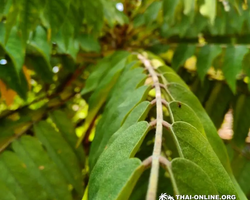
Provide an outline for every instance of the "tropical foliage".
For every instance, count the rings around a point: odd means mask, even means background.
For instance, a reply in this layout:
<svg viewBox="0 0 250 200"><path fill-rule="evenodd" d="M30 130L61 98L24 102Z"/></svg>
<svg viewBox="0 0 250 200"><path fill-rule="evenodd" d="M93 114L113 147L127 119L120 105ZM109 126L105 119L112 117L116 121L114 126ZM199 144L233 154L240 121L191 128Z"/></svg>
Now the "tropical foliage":
<svg viewBox="0 0 250 200"><path fill-rule="evenodd" d="M63 200L84 199L94 200L157 199L161 194L165 198L176 195L233 195L242 200L250 198L250 156L248 135L250 126L250 53L249 49L250 21L250 2L246 0L133 0L129 1L103 0L2 0L0 7L0 170L0 200Z"/></svg>

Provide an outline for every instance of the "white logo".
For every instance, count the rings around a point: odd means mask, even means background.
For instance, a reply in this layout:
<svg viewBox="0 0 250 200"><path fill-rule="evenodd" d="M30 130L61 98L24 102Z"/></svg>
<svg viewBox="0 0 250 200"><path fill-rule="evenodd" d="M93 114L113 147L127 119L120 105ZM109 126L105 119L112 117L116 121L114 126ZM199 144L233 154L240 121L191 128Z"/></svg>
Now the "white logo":
<svg viewBox="0 0 250 200"><path fill-rule="evenodd" d="M167 193L161 193L160 197L159 195L159 200L174 200L174 198L170 195L165 194Z"/></svg>

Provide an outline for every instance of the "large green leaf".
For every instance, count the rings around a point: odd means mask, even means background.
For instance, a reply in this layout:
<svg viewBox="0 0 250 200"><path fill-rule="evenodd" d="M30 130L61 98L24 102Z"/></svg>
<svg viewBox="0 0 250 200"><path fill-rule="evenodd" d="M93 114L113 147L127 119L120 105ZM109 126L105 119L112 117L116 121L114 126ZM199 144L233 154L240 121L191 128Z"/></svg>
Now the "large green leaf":
<svg viewBox="0 0 250 200"><path fill-rule="evenodd" d="M175 11L176 8L178 3L179 3L179 0L171 1L173 0L163 0L163 12L164 18L168 21L169 21L173 18Z"/></svg>
<svg viewBox="0 0 250 200"><path fill-rule="evenodd" d="M156 20L160 9L162 6L162 2L158 1L151 3L148 7L144 14L145 18L145 23L148 24L149 24Z"/></svg>
<svg viewBox="0 0 250 200"><path fill-rule="evenodd" d="M181 158L175 158L171 163L170 171L171 169L173 176L173 182L175 182L176 188L176 192L178 192L178 194L185 195L214 195L218 194L218 193L214 185L213 179L210 178L208 174L206 174L202 168L197 165L189 160Z"/></svg>
<svg viewBox="0 0 250 200"><path fill-rule="evenodd" d="M222 69L224 75L226 80L230 87L233 92L236 93L236 77L239 73L241 69L242 65L242 61L244 57L248 50L246 46L240 45L242 46L235 46L237 47L231 46L229 46L226 50L224 61Z"/></svg>
<svg viewBox="0 0 250 200"><path fill-rule="evenodd" d="M231 101L233 96L233 94L228 85L222 82L216 82L213 86L212 90L210 93L209 97L206 101L205 106L206 111L216 127L216 128L220 128L221 125L224 119L224 117L230 106ZM216 112L213 111L217 110L216 111Z"/></svg>
<svg viewBox="0 0 250 200"><path fill-rule="evenodd" d="M105 107L102 119L99 122L96 129L96 134L90 150L90 168L92 169L93 166L101 152L103 151L108 142L110 137L119 129L125 117L130 111L133 108L140 102L146 99L147 93L150 87L143 86L136 88L142 84L146 77L141 68L130 69L132 68L129 64L126 69L121 76L114 88L110 93L110 97ZM119 98L119 101L116 100Z"/></svg>
<svg viewBox="0 0 250 200"><path fill-rule="evenodd" d="M13 194L14 196L15 194L16 199L25 200L30 200L35 199L41 200L45 200L49 199L46 193L38 183L35 177L31 176L31 175L28 170L26 165L19 159L15 153L8 151L6 151L0 155L0 168L1 172L0 175L0 179ZM32 190L31 188L32 185Z"/></svg>
<svg viewBox="0 0 250 200"><path fill-rule="evenodd" d="M246 137L248 136L250 126L249 122L250 116L250 97L243 94L238 97L236 102L234 103L233 116L233 129L234 133L233 138L234 143L236 144L238 148L241 148L245 146Z"/></svg>
<svg viewBox="0 0 250 200"><path fill-rule="evenodd" d="M204 78L208 70L212 65L213 60L221 53L221 47L217 45L205 45L205 46L201 48L198 54L197 59L197 72L202 81Z"/></svg>
<svg viewBox="0 0 250 200"><path fill-rule="evenodd" d="M87 1L82 1L84 14L84 19L85 19L88 26L94 30L94 32L100 31L103 25L104 12L103 11L103 4L105 4L105 1L97 0L96 1L86 0ZM98 9L98 12L94 12L97 11ZM94 13L96 14L93 14Z"/></svg>
<svg viewBox="0 0 250 200"><path fill-rule="evenodd" d="M185 15L187 15L194 10L195 4L195 0L184 0L184 11L183 11Z"/></svg>
<svg viewBox="0 0 250 200"><path fill-rule="evenodd" d="M113 87L117 81L123 69L125 68L126 64L127 56L126 56L120 60L120 56L114 58L113 62L110 64L113 64L110 69L100 82L98 86L92 95L90 96L89 101L89 112L85 122L83 133L81 137L78 141L77 147L79 145L83 138L90 125L94 119L97 113L107 99L108 96L110 91ZM116 59L119 58L119 60Z"/></svg>
<svg viewBox="0 0 250 200"><path fill-rule="evenodd" d="M90 75L86 81L86 85L85 86L81 92L82 95L86 94L86 93L94 91L97 87L101 80L103 76L103 74L106 74L111 66L115 65L118 61L123 59L128 56L128 52L122 51L118 51L120 52L117 52L108 57L106 57L100 61L99 61L95 67L95 69Z"/></svg>
<svg viewBox="0 0 250 200"><path fill-rule="evenodd" d="M76 132L75 134L75 129L69 118L67 116L63 111L58 110L51 113L50 116L58 129L62 135L74 152L78 158L79 162L84 166L85 162L85 154L82 146L81 146L76 149L75 144L76 146L77 141Z"/></svg>
<svg viewBox="0 0 250 200"><path fill-rule="evenodd" d="M187 105L184 103L176 101L172 101L169 105L170 112L172 120L172 122L176 122L181 121L186 122L195 127L200 132L205 136L205 132L203 126L200 121L200 120L193 110Z"/></svg>
<svg viewBox="0 0 250 200"><path fill-rule="evenodd" d="M150 102L146 101L143 101L134 108L128 115L122 125L111 137L108 143L108 145L112 144L113 142L120 134L122 132L130 126L137 122L146 118L148 112L151 107L151 106Z"/></svg>
<svg viewBox="0 0 250 200"><path fill-rule="evenodd" d="M79 195L83 195L83 191L82 176L78 160L75 154L71 148L65 140L60 133L56 132L54 128L51 125L44 121L42 121L34 125L36 135L41 142L43 143L46 148L48 153L52 160L56 163L58 167L65 177L70 184L75 188Z"/></svg>
<svg viewBox="0 0 250 200"><path fill-rule="evenodd" d="M16 200L16 198L12 192L5 186L5 184L0 181L0 198L3 200Z"/></svg>
<svg viewBox="0 0 250 200"><path fill-rule="evenodd" d="M22 38L24 45L25 45L31 31L33 31L37 25L38 25L40 16L40 12L44 6L45 5L44 1L40 0L32 1L34 0L20 0L20 4L19 23L19 27L22 33Z"/></svg>
<svg viewBox="0 0 250 200"><path fill-rule="evenodd" d="M206 137L205 137L195 128L189 124L185 122L176 122L171 125L171 130L177 139L178 143L179 153L188 159L192 161L201 167L213 181L214 185L217 190L219 194L229 194L238 196L232 181L224 168L221 164L218 158L211 147ZM220 174L220 176L217 175Z"/></svg>
<svg viewBox="0 0 250 200"><path fill-rule="evenodd" d="M10 34L7 44L5 46L5 50L7 54L8 54L12 61L15 67L15 70L19 76L22 71L22 69L24 61L25 53L25 49L22 43L22 39L21 38L20 33L18 33L18 29L15 27L13 27Z"/></svg>
<svg viewBox="0 0 250 200"><path fill-rule="evenodd" d="M215 19L216 13L216 7L217 3L216 0L205 0L203 5L200 8L200 10L201 14L209 18L210 19L210 23L213 24Z"/></svg>
<svg viewBox="0 0 250 200"><path fill-rule="evenodd" d="M38 182L44 189L48 193L49 198L58 200L63 199L68 200L72 199L68 186L65 179L58 169L56 165L52 162L38 140L29 136L23 136L20 141L16 141L11 145L18 156L25 164L31 175L36 178ZM28 183L31 184L33 183Z"/></svg>
<svg viewBox="0 0 250 200"><path fill-rule="evenodd" d="M172 61L172 67L176 72L180 66L183 65L186 60L194 54L195 46L193 45L181 44L176 48Z"/></svg>
<svg viewBox="0 0 250 200"><path fill-rule="evenodd" d="M246 156L249 155L249 149L245 151L248 152L248 153L244 154L244 156L239 154L234 157L232 161L232 165L233 171L238 182L240 186L248 198L249 200L250 194L250 188L248 183L250 178L249 169L250 171L250 164L249 157Z"/></svg>
<svg viewBox="0 0 250 200"><path fill-rule="evenodd" d="M82 49L87 52L99 52L101 48L99 43L98 42L96 38L95 38L91 35L83 34L85 35L80 35L78 38L78 40Z"/></svg>
<svg viewBox="0 0 250 200"><path fill-rule="evenodd" d="M197 98L188 90L179 84L172 83L167 85L169 91L171 95L174 100L179 101L186 104L191 107L200 120L204 128L207 137L213 149L221 161L227 171L230 172L231 170L230 168L228 156L224 145L222 141L219 137L216 129L208 115L206 113L204 109Z"/></svg>
<svg viewBox="0 0 250 200"><path fill-rule="evenodd" d="M47 1L44 12L44 17L46 18L47 22L47 26L51 29L52 35L55 35L58 31L60 27L61 27L63 23L69 8L70 0L56 0L52 1Z"/></svg>
<svg viewBox="0 0 250 200"><path fill-rule="evenodd" d="M127 184L135 183L139 176L142 171L140 167L140 161L136 159L131 159L135 154L140 146L142 141L146 134L148 129L148 122L138 122L127 129L120 134L115 140L102 154L98 160L90 175L89 190L89 199L99 199L103 193L100 192L105 190L105 193L109 199L127 199L132 191L133 187L126 187ZM113 175L119 173L121 168L124 169L124 164L127 168L124 174L120 174L118 177ZM106 184L106 180L111 183L118 183L116 184ZM126 192L122 191L125 187ZM132 182L131 178L134 179ZM112 196L109 195L112 194Z"/></svg>

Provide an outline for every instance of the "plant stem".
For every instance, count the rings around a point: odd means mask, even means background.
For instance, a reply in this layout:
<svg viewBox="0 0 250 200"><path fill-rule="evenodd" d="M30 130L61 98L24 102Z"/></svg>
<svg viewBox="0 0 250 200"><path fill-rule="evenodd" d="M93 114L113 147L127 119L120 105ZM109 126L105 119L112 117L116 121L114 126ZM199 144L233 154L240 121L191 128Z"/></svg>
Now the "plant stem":
<svg viewBox="0 0 250 200"><path fill-rule="evenodd" d="M156 198L158 182L159 171L159 167L161 152L162 142L162 138L163 124L162 126L163 120L163 115L161 93L160 83L157 74L151 64L150 61L140 54L139 53L138 57L143 63L145 67L148 71L150 74L153 80L156 93L156 121L157 119L156 128L155 139L152 158L152 164L149 182L146 199L149 200L155 200Z"/></svg>

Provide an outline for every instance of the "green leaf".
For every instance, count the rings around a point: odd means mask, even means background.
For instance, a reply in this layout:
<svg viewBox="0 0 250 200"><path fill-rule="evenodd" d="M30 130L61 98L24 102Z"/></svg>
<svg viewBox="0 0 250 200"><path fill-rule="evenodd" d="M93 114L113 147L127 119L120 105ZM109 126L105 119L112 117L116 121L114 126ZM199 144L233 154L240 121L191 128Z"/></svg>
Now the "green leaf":
<svg viewBox="0 0 250 200"><path fill-rule="evenodd" d="M12 61L15 67L15 70L19 76L22 71L22 69L24 61L25 53L25 49L22 43L22 40L17 28L15 27L13 27L10 34L8 41L5 47L5 50L7 54L8 54Z"/></svg>
<svg viewBox="0 0 250 200"><path fill-rule="evenodd" d="M122 132L126 129L131 126L135 123L142 120L145 120L146 117L148 112L151 107L151 106L150 102L146 101L142 101L144 102L139 103L128 115L120 128L113 134L109 140L108 145L112 144L113 142L120 134Z"/></svg>
<svg viewBox="0 0 250 200"><path fill-rule="evenodd" d="M162 7L162 2L158 1L151 3L146 10L144 14L145 18L145 23L148 24L149 24L156 20L161 7Z"/></svg>
<svg viewBox="0 0 250 200"><path fill-rule="evenodd" d="M213 26L214 22L216 15L216 7L217 3L216 0L205 0L204 4L200 7L200 13L205 16L209 18L211 24L212 24Z"/></svg>
<svg viewBox="0 0 250 200"><path fill-rule="evenodd" d="M20 0L20 6L19 23L19 27L22 33L22 38L24 46L25 45L27 40L29 37L30 32L34 30L37 25L38 25L40 16L40 12L44 5L44 2L40 0L39 1L27 0Z"/></svg>
<svg viewBox="0 0 250 200"><path fill-rule="evenodd" d="M249 172L250 168L250 164L249 159L248 159L240 154L236 155L232 161L232 166L234 174L239 184L243 191L248 197L249 200L250 192L250 188L248 184L247 183L249 182L250 176ZM247 151L249 151L248 149Z"/></svg>
<svg viewBox="0 0 250 200"><path fill-rule="evenodd" d="M52 83L53 81L53 75L52 68L50 62L51 46L50 42L48 42L47 34L46 30L42 27L41 26L37 26L36 30L34 31L30 42L30 46L35 50L37 55L31 56L26 57L26 63L29 67L34 69L38 75L39 76L41 77L44 82L48 83Z"/></svg>
<svg viewBox="0 0 250 200"><path fill-rule="evenodd" d="M245 142L246 138L248 135L250 126L249 122L250 116L250 97L243 94L241 94L237 99L235 103L234 102L233 113L233 129L234 133L233 137L233 141L237 146L237 148L241 148L245 146Z"/></svg>
<svg viewBox="0 0 250 200"><path fill-rule="evenodd" d="M163 77L165 77L165 79L163 79L164 84L173 83L173 82L178 83L184 87L188 89L189 89L189 88L183 80L174 72L166 72L162 73Z"/></svg>
<svg viewBox="0 0 250 200"><path fill-rule="evenodd" d="M177 84L172 83L167 85L167 87L173 99L173 100L181 102L187 104L196 114L200 120L203 126L208 140L209 140L210 144L222 163L226 170L230 173L231 171L229 160L226 150L225 146L220 138L214 125L204 109L197 98L188 90L182 86L178 84Z"/></svg>
<svg viewBox="0 0 250 200"><path fill-rule="evenodd" d="M129 64L124 71L115 86L110 93L110 97L107 104L106 104L102 119L99 122L96 129L96 134L90 150L90 168L92 169L93 166L101 152L102 152L107 144L109 139L120 127L123 121L125 116L140 102L145 100L149 90L149 86L141 86L145 80L146 76L143 72L142 68L131 69L131 65ZM116 100L119 98L119 101Z"/></svg>
<svg viewBox="0 0 250 200"><path fill-rule="evenodd" d="M81 146L76 149L75 146L77 142L77 139L74 126L70 120L67 116L63 111L58 110L51 113L50 116L58 129L62 135L74 152L78 158L79 162L84 166L85 162L85 154L82 146Z"/></svg>
<svg viewBox="0 0 250 200"><path fill-rule="evenodd" d="M104 59L99 62L98 62L96 66L94 66L95 68L95 70L91 73L86 81L86 82L85 86L81 92L81 95L84 95L90 92L94 91L100 82L103 75L104 74L108 72L110 66L109 59Z"/></svg>
<svg viewBox="0 0 250 200"><path fill-rule="evenodd" d="M16 71L15 67L11 60L7 60L7 64L5 65L0 65L0 69L1 73L0 74L0 78L4 81L7 86L17 92L20 97L24 99L28 98L27 97L28 85L25 77L23 73L19 74L19 77Z"/></svg>
<svg viewBox="0 0 250 200"><path fill-rule="evenodd" d="M49 198L54 199L63 199L68 200L72 199L68 186L65 179L62 175L58 170L56 165L52 162L37 139L29 136L23 136L20 141L16 141L11 145L18 156L25 164L31 175L35 177L38 182L44 189L48 193ZM27 183L30 184L32 183Z"/></svg>
<svg viewBox="0 0 250 200"><path fill-rule="evenodd" d="M246 46L240 45L242 46L235 46L237 47L231 46L229 46L226 50L224 61L222 68L222 70L226 80L234 94L236 93L236 77L239 73L241 69L242 65L242 61L244 57L248 50Z"/></svg>
<svg viewBox="0 0 250 200"><path fill-rule="evenodd" d="M194 10L195 4L195 0L184 0L184 11L183 11L185 15L187 15L192 11Z"/></svg>
<svg viewBox="0 0 250 200"><path fill-rule="evenodd" d="M32 200L36 199L41 200L47 200L48 198L47 194L46 193L38 183L36 179L30 175L26 165L12 152L8 151L5 151L5 152L1 154L0 159L0 179L13 194L15 195L16 199L25 200ZM32 189L30 188L32 185Z"/></svg>
<svg viewBox="0 0 250 200"><path fill-rule="evenodd" d="M175 13L176 8L179 2L179 0L174 0L176 1L170 0L163 0L163 13L164 19L166 19L168 21L172 20L173 17Z"/></svg>
<svg viewBox="0 0 250 200"><path fill-rule="evenodd" d="M0 181L0 199L3 200L16 200L16 198L10 190L6 187L4 183Z"/></svg>
<svg viewBox="0 0 250 200"><path fill-rule="evenodd" d="M82 1L83 6L84 18L84 19L89 27L89 28L93 29L93 32L97 32L100 31L103 26L103 19L104 17L103 6L104 8L103 4L105 4L105 0L103 3L101 0L90 1L92 0L85 0L87 1ZM99 10L98 11L98 12L95 11ZM96 14L93 14L94 13Z"/></svg>
<svg viewBox="0 0 250 200"><path fill-rule="evenodd" d="M233 99L233 94L228 85L222 82L216 81L218 82L214 83L213 88L212 88L208 99L206 100L205 107L207 114L209 115L213 122L217 129L218 128L219 129L220 128L225 116L225 115L229 108L231 103L232 97ZM213 111L217 110L216 111L216 112Z"/></svg>
<svg viewBox="0 0 250 200"><path fill-rule="evenodd" d="M28 67L32 69L33 68L38 76L46 83L52 83L53 81L53 75L52 69L50 64L50 62L48 66L48 63L43 56L28 56L26 59L26 63L25 63Z"/></svg>
<svg viewBox="0 0 250 200"><path fill-rule="evenodd" d="M104 8L103 13L104 11L104 15L105 21L106 19L108 24L111 28L115 28L113 27L118 24L122 26L129 23L129 19L127 15L123 12L118 10L116 7L117 2L103 0L102 3Z"/></svg>
<svg viewBox="0 0 250 200"><path fill-rule="evenodd" d="M64 41L65 49L68 50L70 43L74 38L74 28L71 22L70 22L68 18L66 18L61 28Z"/></svg>
<svg viewBox="0 0 250 200"><path fill-rule="evenodd" d="M183 157L188 159L192 161L201 167L213 181L214 184L219 194L229 194L233 195L233 194L238 196L232 181L224 168L221 164L218 158L211 147L206 137L201 134L198 130L189 124L185 122L176 122L171 125L171 130L177 139L178 143L179 152ZM217 175L220 174L220 176Z"/></svg>
<svg viewBox="0 0 250 200"><path fill-rule="evenodd" d="M129 94L129 96L121 98L121 99L125 99L122 104L118 104L115 110L114 109L110 110L108 106L106 106L104 114L103 119L104 120L100 121L96 129L96 134L90 150L90 160L89 158L90 166L91 170L96 161L105 148L108 143L109 140L114 133L120 128L123 121L126 115L140 102L145 100L149 89L147 86L143 86Z"/></svg>
<svg viewBox="0 0 250 200"><path fill-rule="evenodd" d="M122 192L124 185L130 184L130 179L131 175L139 166L140 162L138 160L128 159L134 156L141 144L147 132L148 128L148 123L144 121L143 122L139 122L133 125L121 133L119 136L103 153L93 169L90 176L89 189L89 199L97 199L99 193L104 185L108 192L105 194L109 195L114 192L114 187L118 186L115 189L116 193L113 194L113 198L108 199L116 199L121 193L126 196L120 199L128 199L129 193ZM112 176L114 172L116 174L121 171L116 172L113 167L119 163L126 160L130 160L132 161L127 161L129 166L127 173L123 175L120 175L118 181L116 176ZM116 182L120 181L118 185L113 184L109 185L104 182L107 178L111 182ZM117 171L120 167L124 167L121 165L116 168ZM139 175L137 171L136 175L137 179ZM132 192L132 186L129 191ZM119 155L117 152L120 151Z"/></svg>
<svg viewBox="0 0 250 200"><path fill-rule="evenodd" d="M101 48L99 43L98 40L91 35L83 34L81 34L78 38L78 40L82 49L87 52L100 52L100 50Z"/></svg>
<svg viewBox="0 0 250 200"><path fill-rule="evenodd" d="M193 45L181 44L176 48L172 61L172 68L176 71L178 70L180 66L184 64L187 59L193 55L195 50L195 46Z"/></svg>
<svg viewBox="0 0 250 200"><path fill-rule="evenodd" d="M44 16L47 21L46 22L47 27L50 28L51 32L52 32L52 36L56 34L59 30L61 26L62 26L69 8L70 0L55 0L53 1L47 1L44 12Z"/></svg>
<svg viewBox="0 0 250 200"><path fill-rule="evenodd" d="M248 53L244 56L243 61L243 70L248 77L250 77L250 53L248 50ZM250 81L248 81L248 88L250 91Z"/></svg>
<svg viewBox="0 0 250 200"><path fill-rule="evenodd" d="M197 66L197 72L202 81L204 81L204 78L207 72L212 65L213 60L220 54L222 50L220 46L216 45L204 45L200 50L197 57L197 63L196 68Z"/></svg>
<svg viewBox="0 0 250 200"><path fill-rule="evenodd" d="M46 30L43 27L39 26L38 25L32 36L31 42L30 43L45 59L49 66L50 61L51 47L52 49L50 42L48 41L47 34Z"/></svg>
<svg viewBox="0 0 250 200"><path fill-rule="evenodd" d="M13 27L16 25L17 18L19 13L19 6L20 8L19 4L20 2L16 0L12 0L9 10L9 11L7 15L7 20L5 26L6 31L4 43L7 43L9 37Z"/></svg>
<svg viewBox="0 0 250 200"><path fill-rule="evenodd" d="M218 193L214 185L213 179L210 178L202 169L202 168L197 165L189 160L181 158L175 158L171 163L171 169L173 176L173 178L177 187L178 194L185 195L214 195L218 194Z"/></svg>
<svg viewBox="0 0 250 200"><path fill-rule="evenodd" d="M78 147L83 138L91 123L95 117L97 113L106 100L108 96L110 91L113 87L117 81L123 69L125 68L126 64L127 56L119 60L116 59L120 57L115 57L111 66L111 68L108 72L103 78L100 82L94 93L90 96L89 101L89 112L85 122L83 133L81 137L78 141L77 145Z"/></svg>
<svg viewBox="0 0 250 200"><path fill-rule="evenodd" d="M93 199L111 199L118 200L129 199L129 197L137 181L141 175L144 170L144 168L139 159L130 159L122 161L113 168L112 173L109 173L103 180L103 185L100 189L97 194Z"/></svg>
<svg viewBox="0 0 250 200"><path fill-rule="evenodd" d="M181 102L176 101L172 101L171 103L170 101L169 108L171 110L169 110L171 114L172 122L176 122L181 121L186 122L193 126L201 133L205 136L205 132L203 126L200 121L200 120L193 110L187 105Z"/></svg>
<svg viewBox="0 0 250 200"><path fill-rule="evenodd" d="M77 157L76 156L73 151L65 140L60 133L56 132L52 126L46 122L42 121L34 125L36 135L46 148L48 153L52 160L56 163L58 167L65 177L70 184L75 188L79 195L82 195L83 193L82 177L80 168Z"/></svg>

